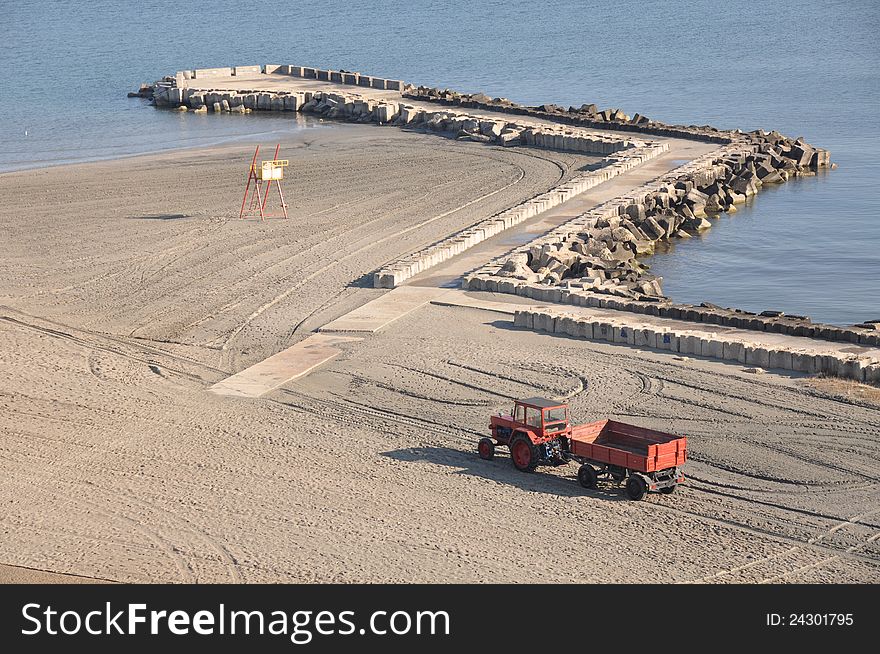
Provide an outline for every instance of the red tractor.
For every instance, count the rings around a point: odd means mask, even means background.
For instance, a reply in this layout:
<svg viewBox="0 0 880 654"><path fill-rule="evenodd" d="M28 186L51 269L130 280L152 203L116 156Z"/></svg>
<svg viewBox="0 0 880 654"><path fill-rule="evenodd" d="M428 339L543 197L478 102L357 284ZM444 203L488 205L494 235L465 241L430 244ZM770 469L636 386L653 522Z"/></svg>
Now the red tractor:
<svg viewBox="0 0 880 654"><path fill-rule="evenodd" d="M516 401L511 415L497 415L490 418L491 438L485 437L479 441L478 450L481 459L493 459L496 444L509 447L513 464L521 471L532 472L540 465L556 466L575 461L581 464L577 475L581 486L595 489L599 477L607 477L619 483L624 482L628 496L634 500L642 500L650 490L670 494L685 479L679 468L686 462L687 438L609 420L579 425L570 425L567 404L536 397Z"/></svg>

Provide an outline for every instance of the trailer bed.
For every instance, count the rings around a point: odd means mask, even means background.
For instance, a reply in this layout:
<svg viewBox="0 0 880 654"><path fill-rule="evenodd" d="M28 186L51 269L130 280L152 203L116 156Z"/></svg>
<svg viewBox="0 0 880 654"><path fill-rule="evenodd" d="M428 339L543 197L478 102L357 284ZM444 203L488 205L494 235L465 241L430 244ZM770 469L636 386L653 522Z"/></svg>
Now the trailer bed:
<svg viewBox="0 0 880 654"><path fill-rule="evenodd" d="M572 427L572 433L570 439L570 451L573 456L601 463L644 473L650 473L680 466L686 462L686 438L658 431L609 420L604 420Z"/></svg>

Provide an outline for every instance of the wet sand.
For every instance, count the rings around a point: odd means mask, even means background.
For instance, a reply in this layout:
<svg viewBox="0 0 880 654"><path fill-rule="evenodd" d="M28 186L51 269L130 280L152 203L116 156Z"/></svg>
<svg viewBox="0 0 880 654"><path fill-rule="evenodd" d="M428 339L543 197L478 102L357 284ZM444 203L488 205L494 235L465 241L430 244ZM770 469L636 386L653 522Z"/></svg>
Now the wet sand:
<svg viewBox="0 0 880 654"><path fill-rule="evenodd" d="M315 329L382 294L368 286L367 275L381 264L549 188L592 160L571 154L493 148L380 128L342 126L304 132L281 146L291 164L285 189L292 219L263 222L236 219L251 145L241 144L0 176L0 439L1 564L118 581L276 582L429 581L548 581L877 582L880 578L880 446L880 415L876 401L792 377L749 375L736 366L522 331L496 312L427 304L361 341L341 344L342 354L313 373L258 398L222 397L206 391L211 385L309 336ZM502 451L493 462L481 461L473 451L490 414L510 406L512 397L537 394L570 398L574 417L585 422L607 416L690 436L689 483L673 494L634 504L610 484L587 492L574 481L575 466L519 474ZM0 568L0 579L15 580L10 568Z"/></svg>

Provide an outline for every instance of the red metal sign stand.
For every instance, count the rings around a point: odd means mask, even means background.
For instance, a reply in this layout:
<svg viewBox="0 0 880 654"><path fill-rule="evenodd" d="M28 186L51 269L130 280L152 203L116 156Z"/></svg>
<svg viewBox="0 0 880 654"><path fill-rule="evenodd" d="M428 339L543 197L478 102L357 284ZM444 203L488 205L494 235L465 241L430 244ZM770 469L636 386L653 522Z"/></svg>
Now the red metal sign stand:
<svg viewBox="0 0 880 654"><path fill-rule="evenodd" d="M287 164L287 160L277 160L281 144L277 144L274 157L271 161L263 161L259 167L256 163L259 153L260 145L257 146L250 166L244 195L239 215L239 219L259 215L262 222L267 218L279 217L288 218L287 205L284 199L282 184L283 169ZM282 214L267 214L265 210L273 180L275 181L278 191ZM269 177L264 179L264 172L270 173ZM261 191L265 181L265 188Z"/></svg>

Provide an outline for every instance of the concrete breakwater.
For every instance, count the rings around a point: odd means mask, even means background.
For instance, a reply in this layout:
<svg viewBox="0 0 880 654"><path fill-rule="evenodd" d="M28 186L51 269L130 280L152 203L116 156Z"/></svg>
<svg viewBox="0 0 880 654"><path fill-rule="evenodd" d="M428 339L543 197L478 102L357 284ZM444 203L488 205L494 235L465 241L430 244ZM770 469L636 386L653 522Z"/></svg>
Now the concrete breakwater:
<svg viewBox="0 0 880 654"><path fill-rule="evenodd" d="M667 301L644 301L632 300L556 286L534 285L491 276L472 275L465 286L466 290L508 293L546 303L598 308L644 315L732 328L824 340L870 347L880 346L880 319L849 327L813 323L808 317L788 315L780 311L766 311L761 314L730 308L723 308L706 302L700 305L677 304Z"/></svg>
<svg viewBox="0 0 880 654"><path fill-rule="evenodd" d="M599 110L596 104L583 104L579 107L571 106L567 109L553 104L545 104L538 106L525 106L503 98L492 98L482 93L470 94L432 87L405 85L404 96L412 99L527 116L549 120L558 123L596 129L636 132L664 137L694 139L723 144L750 139L751 135L736 131L723 131L710 126L694 126L670 125L650 119L637 113L631 117L618 108Z"/></svg>
<svg viewBox="0 0 880 654"><path fill-rule="evenodd" d="M507 146L522 145L600 155L608 155L624 149L651 146L652 142L630 137L614 137L585 130L521 121L506 121L461 111L429 111L392 99L369 97L355 91L274 91L164 87L155 89L153 99L157 106L208 112L286 111L318 114L328 119L414 127L454 135L458 138Z"/></svg>
<svg viewBox="0 0 880 654"><path fill-rule="evenodd" d="M740 330L721 330L710 326L689 328L687 324L658 320L640 322L636 316L623 313L618 316L597 318L567 313L561 308L539 308L516 311L513 324L520 327L582 339L622 344L672 352L687 356L701 356L763 369L779 369L812 374L826 374L874 384L880 383L880 350L873 348L848 348L836 347L812 340L756 335Z"/></svg>
<svg viewBox="0 0 880 654"><path fill-rule="evenodd" d="M604 159L602 168L580 174L548 191L509 209L493 215L428 247L391 262L373 274L374 288L393 288L407 279L463 252L467 249L509 228L519 224L592 188L599 184L625 172L667 150L668 146L662 143L656 143L616 153Z"/></svg>
<svg viewBox="0 0 880 654"><path fill-rule="evenodd" d="M660 281L640 265L636 255L650 251L656 241L681 236L682 230L706 228L707 216L717 216L719 209L729 211L760 188L761 175L779 182L767 168L752 170L762 147L752 144L734 144L700 157L624 195L613 199L566 222L551 231L487 263L463 278L464 289L510 293L540 301L604 308L729 327L872 346L880 345L880 321L870 321L847 328L813 323L805 316L788 316L776 310L758 314L705 303L699 306L676 304L661 295ZM812 170L791 161L774 170L783 179ZM801 161L811 156L804 150ZM721 191L710 195L705 190Z"/></svg>
<svg viewBox="0 0 880 654"><path fill-rule="evenodd" d="M757 193L764 184L781 183L795 176L809 174L829 164L827 151L817 151L801 141L789 141L783 137L766 135L764 143L734 143L686 164L644 186L582 214L477 271L477 275L493 275L534 284L558 285L640 300L663 299L661 280L652 276L636 257L652 253L657 242L674 238L685 238L713 226L709 218L736 211L736 206Z"/></svg>

